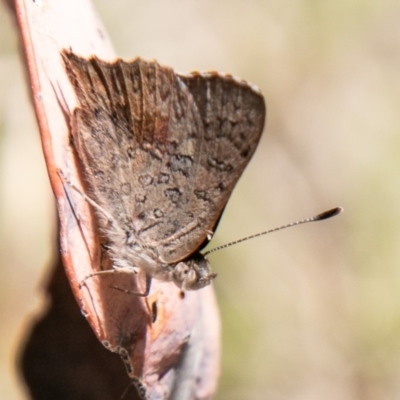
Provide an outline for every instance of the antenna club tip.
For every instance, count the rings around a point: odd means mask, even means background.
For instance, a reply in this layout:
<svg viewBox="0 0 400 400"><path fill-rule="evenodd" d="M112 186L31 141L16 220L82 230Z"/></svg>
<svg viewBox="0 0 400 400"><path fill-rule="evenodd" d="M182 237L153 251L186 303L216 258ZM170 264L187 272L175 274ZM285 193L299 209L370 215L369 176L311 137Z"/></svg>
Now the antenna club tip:
<svg viewBox="0 0 400 400"><path fill-rule="evenodd" d="M337 215L338 215L344 211L344 208L340 206L335 208L334 208L324 212L320 214L316 217L316 220L323 220L328 219Z"/></svg>

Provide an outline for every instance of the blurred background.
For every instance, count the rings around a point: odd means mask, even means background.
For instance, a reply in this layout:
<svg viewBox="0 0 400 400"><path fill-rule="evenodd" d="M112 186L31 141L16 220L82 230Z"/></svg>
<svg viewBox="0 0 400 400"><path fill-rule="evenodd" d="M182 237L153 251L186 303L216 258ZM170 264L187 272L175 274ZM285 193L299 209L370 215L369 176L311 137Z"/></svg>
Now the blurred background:
<svg viewBox="0 0 400 400"><path fill-rule="evenodd" d="M95 4L121 58L132 58L137 55L171 66L177 71L214 70L231 73L258 85L267 99L268 114L266 130L256 153L232 196L211 246L215 246L341 205L346 212L332 220L295 228L238 245L209 256L218 277L215 282L223 326L222 371L217 399L319 400L400 399L400 23L400 3L396 0L362 0L330 2L306 0L284 1L273 0L225 1L221 0L183 1L95 0ZM54 252L56 236L54 205L42 157L37 128L18 51L15 29L5 7L0 10L0 206L0 397L6 399L25 399L24 390L16 372L15 359L33 319L45 302L42 292Z"/></svg>

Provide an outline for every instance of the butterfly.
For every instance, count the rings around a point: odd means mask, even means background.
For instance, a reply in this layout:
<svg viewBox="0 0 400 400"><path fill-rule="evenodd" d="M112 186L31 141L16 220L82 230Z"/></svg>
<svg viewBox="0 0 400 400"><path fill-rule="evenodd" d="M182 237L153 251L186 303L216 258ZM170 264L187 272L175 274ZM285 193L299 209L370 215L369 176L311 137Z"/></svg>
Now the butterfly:
<svg viewBox="0 0 400 400"><path fill-rule="evenodd" d="M119 59L114 62L106 62L96 57L84 58L64 49L61 54L70 81L77 97L78 105L71 114L71 131L73 144L83 169L88 192L84 195L94 209L99 230L106 240L108 253L112 262L112 269L93 273L89 277L108 272L135 273L144 270L148 283L142 296L148 294L152 278L164 281L172 281L183 290L196 290L208 285L215 277L208 260L201 252L212 236L235 186L257 148L264 126L266 115L265 101L257 87L229 75L223 75L216 72L183 74L175 73L171 68L138 58L128 62Z"/></svg>

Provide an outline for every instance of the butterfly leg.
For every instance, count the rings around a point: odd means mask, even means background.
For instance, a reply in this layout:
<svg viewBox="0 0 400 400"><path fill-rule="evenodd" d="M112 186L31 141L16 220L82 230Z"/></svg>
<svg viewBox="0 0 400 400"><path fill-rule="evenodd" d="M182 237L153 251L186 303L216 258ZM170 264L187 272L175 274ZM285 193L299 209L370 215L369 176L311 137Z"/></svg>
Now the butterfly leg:
<svg viewBox="0 0 400 400"><path fill-rule="evenodd" d="M86 276L79 284L80 290L84 284L85 286L87 279L100 275L121 274L127 274L134 275L138 274L138 269L134 267L130 268L125 268L117 267L117 268L94 272ZM109 286L112 288L124 292L128 294L133 294L142 297L147 297L149 293L151 285L151 277L146 274L145 277L145 290L143 293L131 290L125 289L120 288L115 286Z"/></svg>
<svg viewBox="0 0 400 400"><path fill-rule="evenodd" d="M74 190L86 201L93 207L104 215L107 219L110 224L114 221L114 218L103 208L99 205L97 203L84 193L66 177L62 170L58 169L57 171L61 179L70 187Z"/></svg>
<svg viewBox="0 0 400 400"><path fill-rule="evenodd" d="M86 281L91 278L100 275L121 274L127 274L134 275L138 274L138 269L134 267L128 268L114 267L116 268L99 271L94 272L84 277L80 283L79 284L79 288L82 288Z"/></svg>
<svg viewBox="0 0 400 400"><path fill-rule="evenodd" d="M145 285L145 289L144 293L142 293L135 291L127 289L123 289L115 286L111 286L109 287L123 292L127 294L133 294L140 297L147 297L150 291L151 286L151 282L152 278L147 274L146 275Z"/></svg>
<svg viewBox="0 0 400 400"><path fill-rule="evenodd" d="M62 170L57 170L58 174L65 183L74 190L86 201L105 216L110 224L114 221L113 217L93 200L88 196L84 193L76 186L66 177ZM119 267L111 269L102 271L97 271L85 276L79 284L79 288L85 285L86 281L91 278L99 275L120 274L138 274L138 269L134 267L128 268L124 268ZM127 290L112 286L111 287L129 294L134 294L138 296L144 297L148 296L150 290L151 284L151 277L146 274L145 288L145 292L143 293L138 292L130 290Z"/></svg>

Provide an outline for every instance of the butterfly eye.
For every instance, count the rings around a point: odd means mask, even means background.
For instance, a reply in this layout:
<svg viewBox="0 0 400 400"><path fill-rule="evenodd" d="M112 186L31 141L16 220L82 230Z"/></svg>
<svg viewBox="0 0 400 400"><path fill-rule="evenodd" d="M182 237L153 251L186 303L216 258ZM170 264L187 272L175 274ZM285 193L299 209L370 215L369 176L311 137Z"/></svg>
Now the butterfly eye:
<svg viewBox="0 0 400 400"><path fill-rule="evenodd" d="M191 290L194 285L195 285L198 278L196 271L184 262L180 262L175 266L173 274L173 279L176 285L183 290Z"/></svg>

